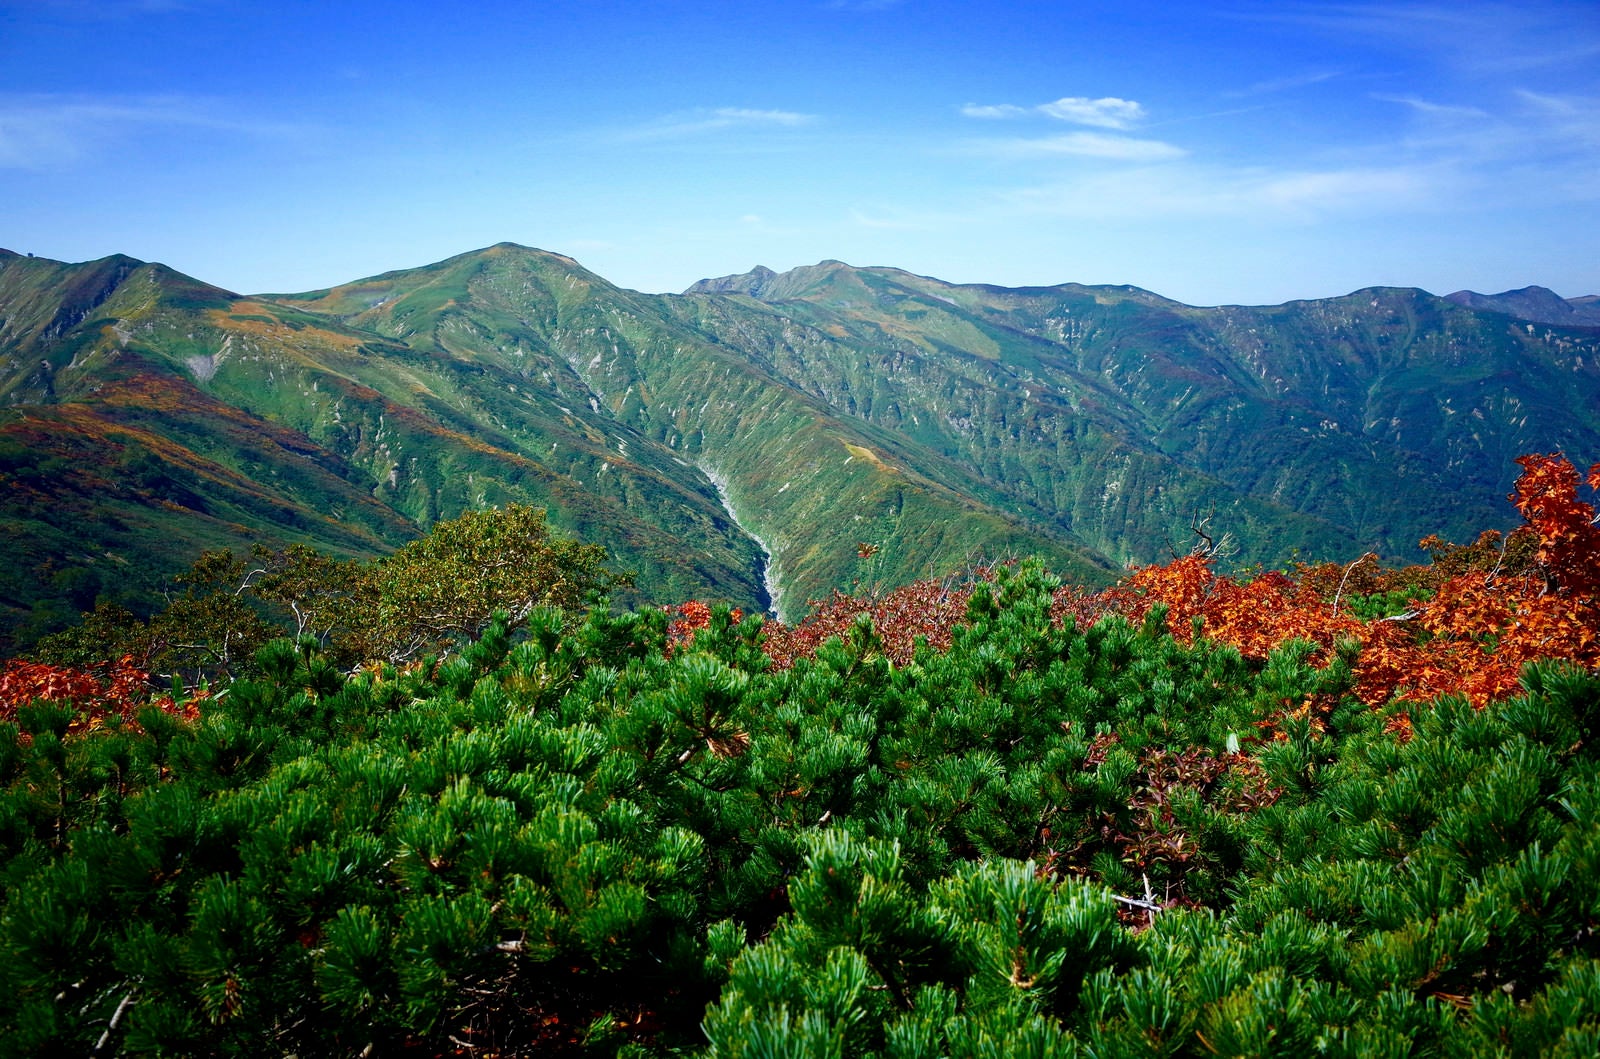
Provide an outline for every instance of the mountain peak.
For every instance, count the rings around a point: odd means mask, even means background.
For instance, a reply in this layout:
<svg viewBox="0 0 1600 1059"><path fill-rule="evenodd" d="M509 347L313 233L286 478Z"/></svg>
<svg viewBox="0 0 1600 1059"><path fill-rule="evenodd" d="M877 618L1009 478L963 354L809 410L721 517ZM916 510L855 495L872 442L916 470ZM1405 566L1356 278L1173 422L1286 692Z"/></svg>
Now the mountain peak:
<svg viewBox="0 0 1600 1059"><path fill-rule="evenodd" d="M1461 290L1445 296L1447 300L1471 308L1503 313L1529 322L1569 326L1600 326L1600 307L1585 299L1569 300L1542 286L1531 285L1520 289L1487 295L1467 290Z"/></svg>
<svg viewBox="0 0 1600 1059"><path fill-rule="evenodd" d="M779 274L764 265L758 265L746 273L712 278L702 278L684 291L685 294L718 294L741 293L759 298L762 292Z"/></svg>
<svg viewBox="0 0 1600 1059"><path fill-rule="evenodd" d="M576 266L577 262L569 256L555 252L510 241L501 241L486 247L459 254L433 265L419 266L423 268L432 268L441 265L478 259L506 256L554 259L566 264Z"/></svg>
<svg viewBox="0 0 1600 1059"><path fill-rule="evenodd" d="M841 274L853 274L860 271L837 259L825 259L814 265L798 267L779 273L760 265L744 274L699 280L686 290L684 294L745 294L766 301L776 301L801 297L816 290L818 286Z"/></svg>

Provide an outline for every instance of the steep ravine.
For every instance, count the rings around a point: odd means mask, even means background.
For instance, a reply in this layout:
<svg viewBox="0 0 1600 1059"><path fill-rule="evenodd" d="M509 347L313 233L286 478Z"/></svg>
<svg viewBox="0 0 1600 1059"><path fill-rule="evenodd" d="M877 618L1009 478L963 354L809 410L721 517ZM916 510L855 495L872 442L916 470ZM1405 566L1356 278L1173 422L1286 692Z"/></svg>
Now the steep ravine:
<svg viewBox="0 0 1600 1059"><path fill-rule="evenodd" d="M763 603L768 613L777 617L781 621L789 620L783 609L780 581L774 551L765 539L742 520L733 506L726 477L712 468L702 463L697 466L715 488L723 507L736 526L758 546L759 573L765 595Z"/></svg>

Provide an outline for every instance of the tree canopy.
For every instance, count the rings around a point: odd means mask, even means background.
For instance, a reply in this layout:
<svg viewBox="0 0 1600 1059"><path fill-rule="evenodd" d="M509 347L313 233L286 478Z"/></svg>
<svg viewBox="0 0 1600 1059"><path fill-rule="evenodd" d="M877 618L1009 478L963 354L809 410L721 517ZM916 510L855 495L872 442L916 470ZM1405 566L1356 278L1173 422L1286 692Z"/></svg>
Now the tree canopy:
<svg viewBox="0 0 1600 1059"><path fill-rule="evenodd" d="M346 666L371 661L403 662L463 645L485 630L495 613L504 613L515 627L538 605L578 609L615 586L632 583L628 575L608 570L606 548L551 535L543 510L520 505L471 511L436 524L428 534L379 559L364 563L339 559L300 544L274 551L258 546L245 556L222 550L205 552L168 592L166 605L146 621L115 605L103 605L85 615L81 625L45 639L35 653L40 661L83 668L128 655L148 671L189 683L236 676L250 669L255 650L275 636L312 637L329 657Z"/></svg>

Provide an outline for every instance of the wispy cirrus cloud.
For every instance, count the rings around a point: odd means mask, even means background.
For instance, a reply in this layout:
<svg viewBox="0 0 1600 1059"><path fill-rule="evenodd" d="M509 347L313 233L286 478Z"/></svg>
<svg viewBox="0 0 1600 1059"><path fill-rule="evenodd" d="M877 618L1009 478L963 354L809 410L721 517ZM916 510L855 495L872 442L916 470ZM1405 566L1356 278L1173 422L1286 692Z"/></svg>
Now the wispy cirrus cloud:
<svg viewBox="0 0 1600 1059"><path fill-rule="evenodd" d="M1240 218L1309 222L1333 216L1383 214L1419 210L1437 202L1457 178L1450 171L1418 165L1332 167L1277 170L1264 167L1234 167L1184 164L1078 175L1065 180L1000 192L996 201L1003 210L1084 219Z"/></svg>
<svg viewBox="0 0 1600 1059"><path fill-rule="evenodd" d="M612 138L621 141L665 141L713 134L736 130L791 129L815 124L820 119L815 115L785 110L736 107L697 108L666 115L651 122L615 133Z"/></svg>
<svg viewBox="0 0 1600 1059"><path fill-rule="evenodd" d="M1460 170L1476 174L1487 190L1513 195L1521 202L1593 201L1600 193L1600 97L1571 93L1547 93L1518 88L1484 97L1481 105L1447 102L1415 96L1373 96L1375 100L1402 107L1410 119L1402 137L1384 146L1391 155L1451 164Z"/></svg>
<svg viewBox="0 0 1600 1059"><path fill-rule="evenodd" d="M1475 120L1488 118L1489 114L1479 107L1464 105L1439 103L1412 95L1397 95L1375 94L1371 98L1383 102L1395 103L1407 107L1417 114L1426 118L1436 120Z"/></svg>
<svg viewBox="0 0 1600 1059"><path fill-rule="evenodd" d="M0 96L0 169L48 169L74 164L132 135L162 128L187 128L259 136L292 136L306 131L310 126L294 123L251 120L227 113L227 108L216 102L182 96L122 97L80 95L17 94Z"/></svg>
<svg viewBox="0 0 1600 1059"><path fill-rule="evenodd" d="M1054 179L1023 186L999 188L958 205L918 209L894 202L852 211L850 221L860 228L911 231L1002 230L1020 223L1029 227L1060 220L1074 224L1145 224L1179 231L1190 224L1247 222L1259 226L1298 228L1378 217L1414 217L1420 213L1448 208L1449 200L1478 189L1463 186L1461 175L1447 168L1422 165L1324 166L1281 169L1210 164L1187 159L1159 164L1076 170Z"/></svg>
<svg viewBox="0 0 1600 1059"><path fill-rule="evenodd" d="M1226 98L1244 98L1287 93L1331 81L1342 76L1341 72L1328 70L1311 70L1255 82L1240 90L1221 93Z"/></svg>
<svg viewBox="0 0 1600 1059"><path fill-rule="evenodd" d="M1232 164L1218 160L1186 158L1162 165L1135 166L1112 172L1076 172L1058 180L1000 192L997 197L1010 208L1069 217L1180 218L1235 217L1306 225L1328 219L1441 214L1472 215L1484 209L1514 209L1533 201L1553 205L1600 201L1600 100L1585 96L1547 95L1519 89L1493 109L1409 96L1383 98L1413 115L1412 130L1398 140L1377 140L1362 148L1276 163Z"/></svg>
<svg viewBox="0 0 1600 1059"><path fill-rule="evenodd" d="M1014 104L967 104L959 109L963 116L983 120L1012 120L1030 118L1045 118L1111 132L1074 131L1070 133L1028 137L994 138L969 141L963 147L964 153L1011 159L1076 157L1124 162L1156 162L1180 158L1188 154L1183 148L1158 140L1119 135L1143 121L1147 114L1141 103L1116 97L1063 97L1051 102L1025 107Z"/></svg>
<svg viewBox="0 0 1600 1059"><path fill-rule="evenodd" d="M1517 89L1513 95L1521 104L1525 118L1531 112L1535 120L1547 135L1574 147L1600 148L1600 98L1542 93L1526 89Z"/></svg>
<svg viewBox="0 0 1600 1059"><path fill-rule="evenodd" d="M1473 74L1490 75L1588 63L1600 56L1600 27L1590 1L1532 0L1512 4L1501 0L1418 0L1409 3L1373 2L1312 3L1302 2L1276 3L1263 11L1235 13L1228 17L1300 26L1324 33L1355 38L1442 58L1448 65Z"/></svg>
<svg viewBox="0 0 1600 1059"><path fill-rule="evenodd" d="M1554 206L1600 202L1600 97L1515 90L1493 97L1494 102L1480 106L1414 96L1372 96L1402 109L1412 118L1404 135L1279 163L1230 164L1221 160L1185 158L1163 165L1132 166L1112 172L1090 170L1070 172L1053 181L996 191L995 200L1003 209L1073 218L1178 219L1235 217L1304 225L1332 219L1438 214L1471 216L1486 209L1515 209L1532 202Z"/></svg>
<svg viewBox="0 0 1600 1059"><path fill-rule="evenodd" d="M1145 118L1145 109L1138 102L1112 97L1093 99L1086 97L1063 97L1055 101L1026 107L1013 104L966 104L959 109L964 116L981 119L1013 119L1039 115L1080 125L1121 130L1128 129Z"/></svg>

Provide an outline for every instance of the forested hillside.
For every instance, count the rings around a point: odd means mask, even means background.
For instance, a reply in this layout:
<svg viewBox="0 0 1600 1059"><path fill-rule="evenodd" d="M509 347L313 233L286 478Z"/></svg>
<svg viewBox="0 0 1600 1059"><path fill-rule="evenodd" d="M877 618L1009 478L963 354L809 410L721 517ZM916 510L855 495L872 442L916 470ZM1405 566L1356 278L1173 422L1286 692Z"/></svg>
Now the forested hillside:
<svg viewBox="0 0 1600 1059"><path fill-rule="evenodd" d="M1600 757L1600 530L1591 498L1600 481L1557 456L1527 456L1515 491L1522 527L1460 544L1430 539L1430 564L1387 570L1372 558L1226 577L1203 546L1104 590L1066 583L1033 561L831 602L795 628L698 604L620 613L571 607L571 593L605 586L592 549L549 537L533 515L476 514L335 580L289 580L274 590L291 623L343 584L342 629L389 629L350 610L425 619L442 573L494 538L493 552L549 559L474 596L422 657L397 640L357 668L336 661L352 641L314 622L261 647L232 674L154 697L126 658L97 673L19 661L0 671L0 1048L8 1054L701 1054L711 1056L1592 1055L1600 1044Z"/></svg>

